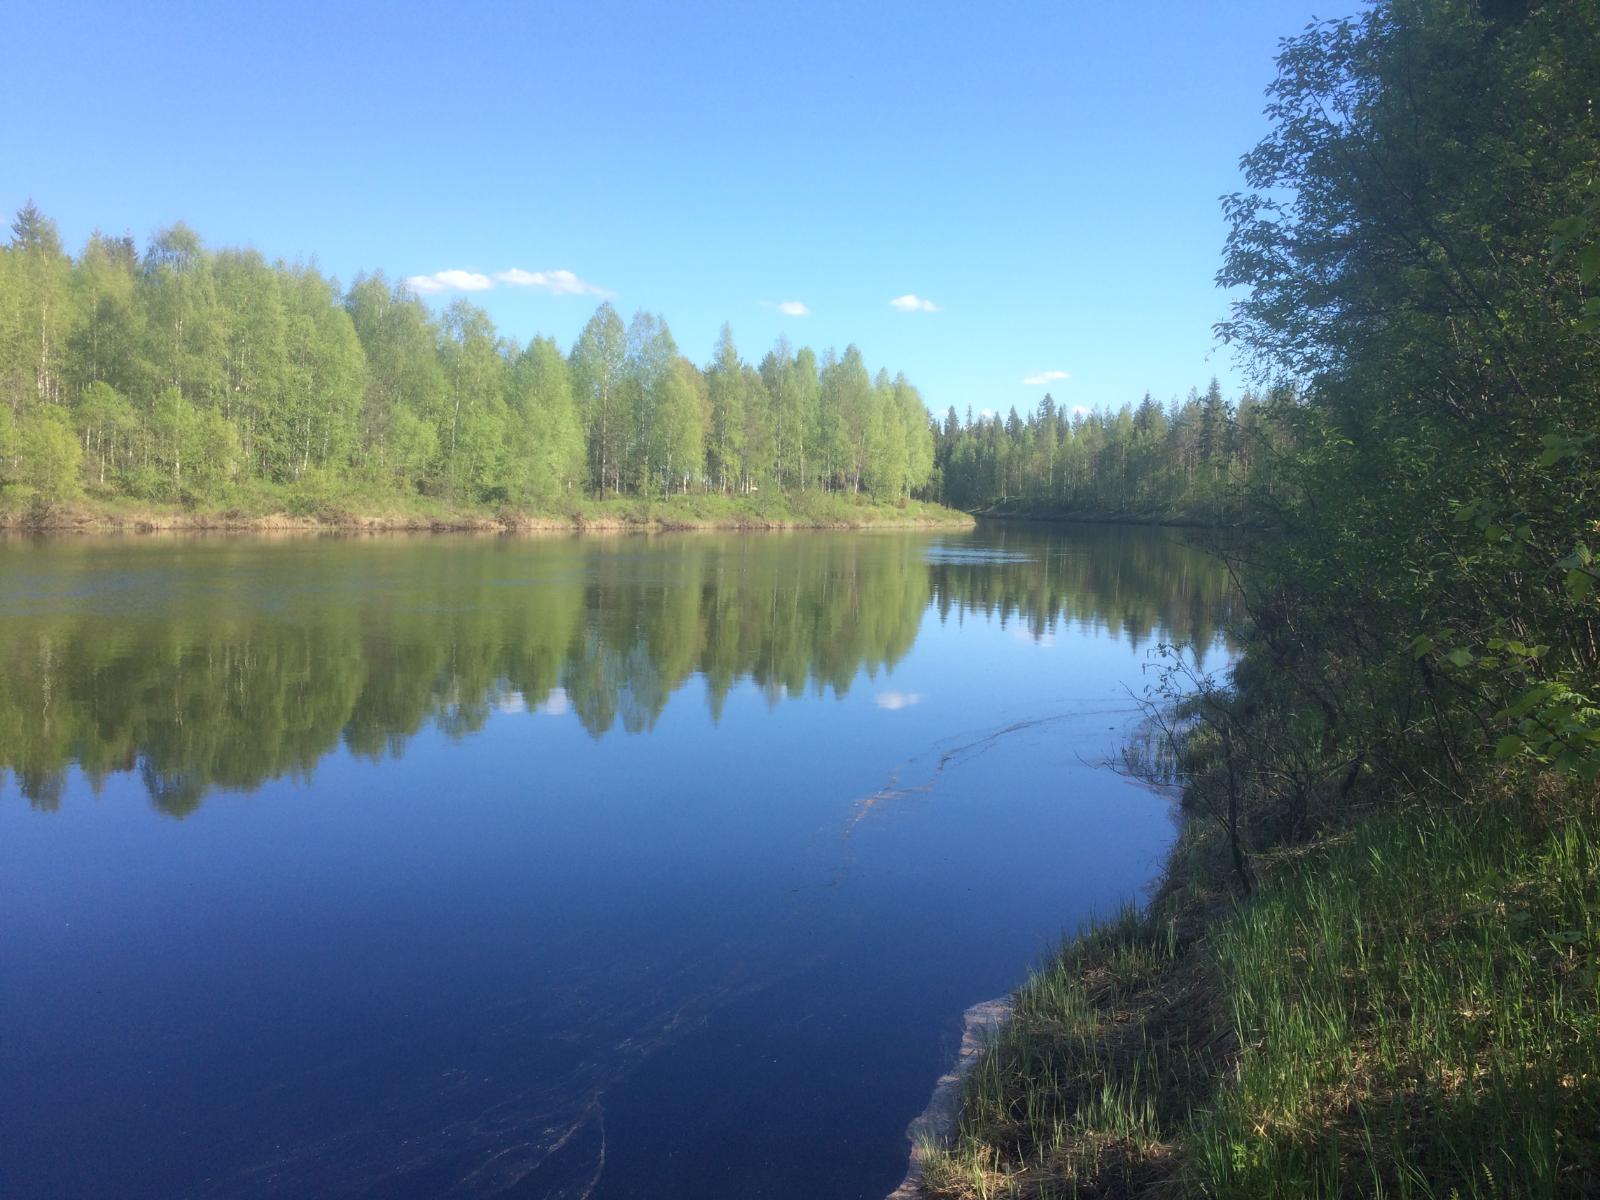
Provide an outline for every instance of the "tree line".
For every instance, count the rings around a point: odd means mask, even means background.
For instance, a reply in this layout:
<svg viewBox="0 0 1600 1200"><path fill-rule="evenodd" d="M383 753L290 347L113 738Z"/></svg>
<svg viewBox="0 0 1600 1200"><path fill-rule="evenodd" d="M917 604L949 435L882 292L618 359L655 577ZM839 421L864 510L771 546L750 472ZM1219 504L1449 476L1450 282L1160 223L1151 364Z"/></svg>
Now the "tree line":
<svg viewBox="0 0 1600 1200"><path fill-rule="evenodd" d="M1232 519L1283 437L1267 403L1249 391L1230 404L1215 385L1163 406L1149 397L1115 411L1064 410L1048 395L1029 414L930 417L919 391L902 376L870 372L857 346L819 354L781 340L753 366L742 358L726 325L703 368L683 355L661 316L639 311L626 324L610 302L600 304L568 353L546 336L522 344L499 333L485 311L461 300L437 314L411 291L378 273L359 277L346 292L311 266L270 263L254 250L210 250L182 223L157 233L142 253L132 238L94 234L75 259L64 252L55 225L30 203L18 213L0 257L0 490L50 503L90 496L216 506L424 496L452 504L548 508L575 497L830 491L896 504L912 496L964 508Z"/></svg>
<svg viewBox="0 0 1600 1200"><path fill-rule="evenodd" d="M961 509L1225 521L1250 519L1247 496L1272 488L1272 468L1285 444L1286 427L1272 416L1276 406L1294 402L1292 388L1278 387L1263 398L1249 390L1230 403L1214 378L1204 392L1193 389L1184 400L1160 404L1147 393L1139 403L1111 411L1062 409L1049 394L1027 416L990 414L962 419L950 406L936 434L935 467L940 495L944 502Z"/></svg>
<svg viewBox="0 0 1600 1200"><path fill-rule="evenodd" d="M626 325L610 302L601 304L567 354L546 336L523 344L498 332L486 312L462 300L436 315L410 290L377 274L360 276L346 292L312 266L269 262L253 249L210 250L182 223L157 233L142 252L132 238L94 234L75 260L64 251L55 225L30 202L17 215L0 258L0 486L50 503L89 494L215 505L285 491L303 495L429 496L464 504L550 505L567 497L828 490L895 504L929 488L934 434L920 394L902 375L870 372L858 348L818 353L781 340L753 366L742 358L726 325L704 368L685 358L661 316L639 311Z"/></svg>

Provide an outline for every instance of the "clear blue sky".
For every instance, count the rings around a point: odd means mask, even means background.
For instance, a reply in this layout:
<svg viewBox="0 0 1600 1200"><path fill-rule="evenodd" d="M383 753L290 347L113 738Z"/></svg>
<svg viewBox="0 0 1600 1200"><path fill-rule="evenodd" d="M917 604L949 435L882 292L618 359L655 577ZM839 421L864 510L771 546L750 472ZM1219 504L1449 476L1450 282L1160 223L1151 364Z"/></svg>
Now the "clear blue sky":
<svg viewBox="0 0 1600 1200"><path fill-rule="evenodd" d="M1241 186L1236 160L1267 128L1261 111L1278 37L1298 32L1313 15L1308 0L1114 4L618 4L582 0L555 4L21 5L8 14L0 107L0 203L13 210L31 195L75 250L95 227L140 238L183 218L212 245L251 244L272 258L311 259L346 283L363 268L407 278L451 270L485 276L493 286L470 293L509 335L550 334L567 347L597 302L594 294L551 294L554 270L611 292L624 318L641 306L664 314L686 354L705 362L724 319L751 362L782 332L798 345L860 345L871 369L904 370L934 408L1027 408L1049 388L1065 406L1119 405L1149 390L1163 400L1218 375L1231 394L1239 374L1210 331L1226 304L1212 283L1224 234L1217 197ZM536 276L519 285L492 278L510 271ZM1027 384L1050 371L1071 378Z"/></svg>

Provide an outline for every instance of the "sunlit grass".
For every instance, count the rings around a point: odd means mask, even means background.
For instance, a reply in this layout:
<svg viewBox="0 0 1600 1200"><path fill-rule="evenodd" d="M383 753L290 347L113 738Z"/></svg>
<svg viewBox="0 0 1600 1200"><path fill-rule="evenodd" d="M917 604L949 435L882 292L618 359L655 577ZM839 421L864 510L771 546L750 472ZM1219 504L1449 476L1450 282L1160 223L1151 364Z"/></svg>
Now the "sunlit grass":
<svg viewBox="0 0 1600 1200"><path fill-rule="evenodd" d="M958 1138L929 1162L929 1190L940 1196L1124 1195L1164 1182L1163 1193L1217 1196L1355 1196L1482 1197L1584 1195L1600 1192L1600 824L1586 806L1536 814L1505 805L1397 812L1370 818L1341 839L1278 865L1253 898L1180 935L1186 901L1172 888L1147 916L1127 912L1069 945L1020 989L1017 1019L1001 1033L970 1076Z"/></svg>
<svg viewBox="0 0 1600 1200"><path fill-rule="evenodd" d="M970 516L931 502L877 503L870 496L832 492L720 494L699 492L650 497L594 497L576 494L522 502L504 500L476 502L368 489L355 484L307 484L292 488L258 482L229 487L208 502L189 505L140 500L118 495L94 495L42 508L15 497L0 497L0 527L81 528L359 528L517 530L540 529L682 529L851 528L917 525L964 527L974 523Z"/></svg>

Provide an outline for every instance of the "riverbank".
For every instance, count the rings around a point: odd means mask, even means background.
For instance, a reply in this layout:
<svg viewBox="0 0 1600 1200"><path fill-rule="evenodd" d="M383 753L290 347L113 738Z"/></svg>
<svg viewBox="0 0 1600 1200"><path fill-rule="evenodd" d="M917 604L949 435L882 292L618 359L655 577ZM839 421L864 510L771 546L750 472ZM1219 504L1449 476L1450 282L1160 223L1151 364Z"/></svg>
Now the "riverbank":
<svg viewBox="0 0 1600 1200"><path fill-rule="evenodd" d="M123 500L85 500L49 505L0 504L0 530L39 533L205 531L264 532L640 532L692 530L971 528L973 516L919 500L895 506L831 494L808 494L797 497L756 498L695 495L648 500L636 498L584 499L540 509L460 507L428 502L261 503L208 508L136 503Z"/></svg>
<svg viewBox="0 0 1600 1200"><path fill-rule="evenodd" d="M1236 516L1209 518L1180 513L1124 511L1074 511L1039 509L1016 505L996 505L972 511L977 519L1048 524L1101 524L1153 527L1247 531L1261 531L1266 527L1244 521Z"/></svg>
<svg viewBox="0 0 1600 1200"><path fill-rule="evenodd" d="M1161 1195L1241 1196L1436 1195L1593 1195L1600 1189L1600 826L1593 787L1546 776L1536 780L1486 779L1469 795L1377 795L1315 837L1256 847L1251 894L1241 896L1225 836L1192 793L1189 820L1151 905L1084 932L1018 989L1012 1019L999 1030L969 1075L957 1135L944 1146L922 1152L923 1195L938 1198Z"/></svg>

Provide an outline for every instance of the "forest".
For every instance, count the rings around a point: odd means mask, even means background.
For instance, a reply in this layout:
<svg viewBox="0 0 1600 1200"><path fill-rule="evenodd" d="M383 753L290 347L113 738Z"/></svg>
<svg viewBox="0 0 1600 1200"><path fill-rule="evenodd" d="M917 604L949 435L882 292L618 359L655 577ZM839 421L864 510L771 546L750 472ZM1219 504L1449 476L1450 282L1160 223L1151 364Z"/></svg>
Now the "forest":
<svg viewBox="0 0 1600 1200"><path fill-rule="evenodd" d="M436 315L412 291L377 274L359 277L346 291L311 266L268 262L255 250L210 250L182 223L160 231L141 252L132 238L94 234L75 260L64 252L55 225L30 203L16 216L0 268L0 481L11 495L48 504L99 495L213 507L425 496L457 504L551 508L574 496L663 496L690 491L735 495L767 490L845 492L892 505L929 489L933 435L922 396L904 377L870 373L857 347L821 355L780 342L753 367L741 357L726 326L704 369L683 356L663 318L640 311L626 325L609 301L600 305L567 354L543 336L522 344L499 333L485 312L461 300Z"/></svg>
<svg viewBox="0 0 1600 1200"><path fill-rule="evenodd" d="M310 266L268 262L255 250L210 250L182 223L156 233L142 252L132 237L94 234L75 259L64 252L54 223L30 203L17 214L0 265L0 496L14 507L114 498L223 510L339 511L421 498L457 507L557 512L578 497L837 493L894 506L914 497L965 509L1237 521L1240 497L1283 439L1270 405L1249 392L1229 403L1214 382L1184 399L1065 412L1049 394L1027 413L930 416L920 393L902 375L872 374L856 346L821 354L780 341L754 367L742 358L726 326L704 368L684 357L662 317L639 311L626 325L609 301L601 304L567 353L545 336L520 345L464 300L436 314L417 294L374 273L345 289Z"/></svg>
<svg viewBox="0 0 1600 1200"><path fill-rule="evenodd" d="M1271 471L1288 445L1286 424L1274 415L1295 405L1294 389L1280 385L1262 399L1248 389L1230 403L1214 378L1204 392L1192 390L1184 400L1160 404L1147 393L1139 403L1109 410L1065 412L1049 394L1024 418L1013 407L1007 415L960 419L951 406L936 433L935 472L939 500L955 508L996 514L1148 519L1213 524L1272 520L1262 507L1246 508L1248 495L1272 496Z"/></svg>

